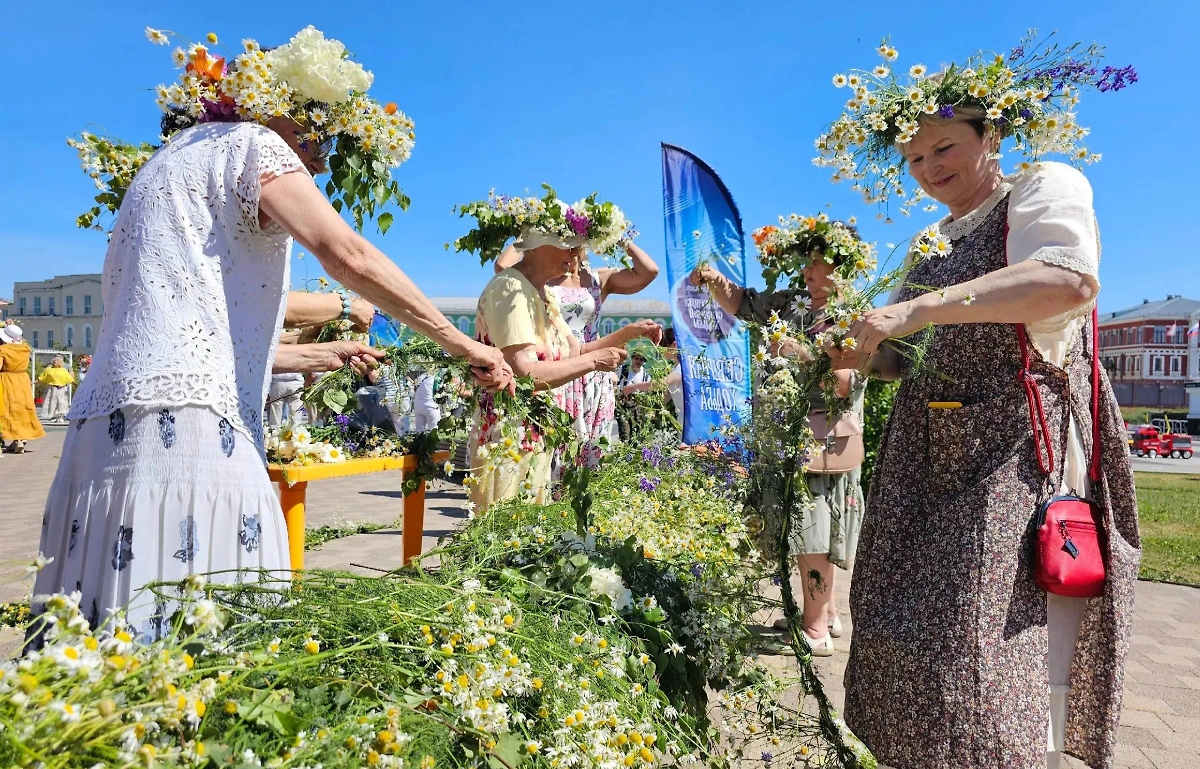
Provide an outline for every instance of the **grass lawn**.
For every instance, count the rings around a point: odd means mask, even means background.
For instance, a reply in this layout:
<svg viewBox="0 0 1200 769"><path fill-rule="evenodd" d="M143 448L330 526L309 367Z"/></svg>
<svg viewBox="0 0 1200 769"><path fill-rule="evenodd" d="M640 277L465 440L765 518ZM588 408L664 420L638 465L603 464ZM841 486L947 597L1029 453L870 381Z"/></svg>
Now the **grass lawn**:
<svg viewBox="0 0 1200 769"><path fill-rule="evenodd" d="M1200 475L1134 473L1139 504L1140 528L1143 552L1140 574L1142 578L1200 585Z"/></svg>

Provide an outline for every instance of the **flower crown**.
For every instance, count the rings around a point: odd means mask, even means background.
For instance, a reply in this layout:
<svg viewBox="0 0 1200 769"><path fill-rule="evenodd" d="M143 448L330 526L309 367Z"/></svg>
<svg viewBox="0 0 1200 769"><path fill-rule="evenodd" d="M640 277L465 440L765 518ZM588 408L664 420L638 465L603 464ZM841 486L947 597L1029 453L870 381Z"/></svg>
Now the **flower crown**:
<svg viewBox="0 0 1200 769"><path fill-rule="evenodd" d="M571 205L562 201L548 184L542 184L547 193L541 198L500 196L491 191L487 199L464 204L455 209L459 216L473 216L477 225L466 235L453 241L455 250L477 253L483 265L498 256L511 238L526 238L533 234L543 235L556 240L565 247L587 246L593 253L615 258L623 262L628 258L621 243L638 235L636 230L619 207L610 202L597 202L597 192Z"/></svg>
<svg viewBox="0 0 1200 769"><path fill-rule="evenodd" d="M787 277L791 288L804 288L804 281L800 271L813 259L820 259L836 267L839 276L848 281L864 277L876 267L876 259L873 246L861 240L854 229L853 217L846 223L831 220L823 212L814 217L803 217L793 213L786 217L780 216L778 226L768 225L755 230L752 235L768 289L774 291L780 278Z"/></svg>
<svg viewBox="0 0 1200 769"><path fill-rule="evenodd" d="M226 67L226 58L213 55L205 44L191 43L175 49L171 57L182 72L176 85L156 87L156 103L166 113L164 142L174 131L196 123L246 121L265 124L275 117L290 117L303 128L302 145L306 150L310 144L332 152L328 160L331 179L324 189L337 210L349 209L358 229L392 200L405 209L409 202L389 172L409 158L415 138L412 121L392 103L383 106L366 95L374 76L351 58L342 44L310 26L297 33L287 44L267 51L251 38L242 41L243 51ZM99 205L80 218L80 226L92 226L105 209L115 213L132 176L155 149L147 144L137 147L83 133L81 140L69 142L79 151L84 167L106 194L96 198ZM174 33L146 27L146 37L155 44L167 45ZM376 222L384 233L393 221L391 213L380 212ZM210 32L206 42L216 45L218 36Z"/></svg>
<svg viewBox="0 0 1200 769"><path fill-rule="evenodd" d="M1078 42L1063 49L1051 41L1052 35L1039 42L1034 29L1006 55L975 53L963 65L953 64L930 77L923 63L908 68L909 81L902 83L893 70L898 54L886 38L877 50L883 60L871 70L834 75L833 85L854 90L843 114L816 141L816 165L834 168L833 181L851 180L869 203L886 204L893 195L903 201L900 210L904 214L925 196L919 188L909 194L901 177L905 159L897 147L910 141L919 132L921 118L979 118L1002 139L1012 136L1028 160L1020 165L1025 169L1048 153L1066 154L1076 165L1100 160L1081 143L1089 130L1077 124L1074 112L1082 87L1091 86L1102 92L1116 91L1138 80L1134 67L1097 67L1104 50L1095 44L1084 48Z"/></svg>

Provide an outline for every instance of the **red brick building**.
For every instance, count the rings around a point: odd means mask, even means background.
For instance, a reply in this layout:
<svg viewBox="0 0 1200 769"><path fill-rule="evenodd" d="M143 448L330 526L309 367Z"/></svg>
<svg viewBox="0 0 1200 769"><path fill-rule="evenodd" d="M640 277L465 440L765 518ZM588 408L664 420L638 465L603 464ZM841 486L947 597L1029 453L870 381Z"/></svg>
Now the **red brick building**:
<svg viewBox="0 0 1200 769"><path fill-rule="evenodd" d="M1118 312L1101 314L1099 327L1101 362L1108 372L1121 405L1173 408L1184 407L1187 403L1183 385L1190 379L1196 379L1195 363L1189 361L1189 329L1195 315L1200 309L1200 301L1185 298L1179 295L1169 295L1166 299L1155 301L1145 300L1142 305Z"/></svg>

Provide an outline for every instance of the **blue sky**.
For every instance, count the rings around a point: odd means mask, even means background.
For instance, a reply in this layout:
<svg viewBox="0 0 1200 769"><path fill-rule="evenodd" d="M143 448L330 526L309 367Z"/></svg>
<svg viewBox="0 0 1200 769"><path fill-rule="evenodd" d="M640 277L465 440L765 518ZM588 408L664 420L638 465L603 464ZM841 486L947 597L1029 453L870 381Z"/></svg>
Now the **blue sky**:
<svg viewBox="0 0 1200 769"><path fill-rule="evenodd" d="M833 73L875 64L874 46L889 33L904 68L919 61L934 68L978 49L1007 50L1030 27L1108 46L1108 64L1137 66L1141 82L1119 94L1087 94L1078 114L1103 162L1089 168L1103 240L1101 307L1109 311L1175 292L1200 299L1200 261L1196 257L1197 106L1189 82L1200 2L962 2L890 3L633 2L577 3L521 2L262 3L29 3L10 6L0 36L10 75L0 80L0 144L5 150L0 197L0 296L11 296L11 282L102 269L104 235L76 230L74 220L95 193L64 138L85 129L133 140L154 140L159 119L150 88L175 76L167 48L152 46L142 35L146 24L175 31L197 40L211 30L233 48L243 36L278 45L308 23L343 41L376 76L371 95L398 103L417 123L416 151L395 175L414 202L385 237L367 234L430 295L474 295L492 273L472 256L442 249L467 228L451 206L485 196L489 188L514 195L548 181L569 199L595 191L621 205L644 233L639 242L655 256L663 251L659 141L682 145L705 159L723 176L741 210L747 231L789 212L859 216L865 236L882 244L903 241L934 215L924 214L886 226L847 187L830 185L827 171L812 166L812 141L837 114L846 94L830 85ZM321 273L311 255L293 266L296 284ZM645 294L665 299L662 277Z"/></svg>

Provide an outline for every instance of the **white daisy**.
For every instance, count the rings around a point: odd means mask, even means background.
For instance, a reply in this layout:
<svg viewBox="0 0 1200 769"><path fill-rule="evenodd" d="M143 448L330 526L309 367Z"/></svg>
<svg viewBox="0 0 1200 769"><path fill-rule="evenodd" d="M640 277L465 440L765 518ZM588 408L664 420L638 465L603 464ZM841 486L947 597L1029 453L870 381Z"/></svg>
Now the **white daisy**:
<svg viewBox="0 0 1200 769"><path fill-rule="evenodd" d="M909 73L911 77L919 79L924 77L928 69L922 64L916 64L910 68Z"/></svg>
<svg viewBox="0 0 1200 769"><path fill-rule="evenodd" d="M147 26L145 29L145 37L151 42L158 45L165 45L169 42L169 38L167 34L160 30Z"/></svg>

